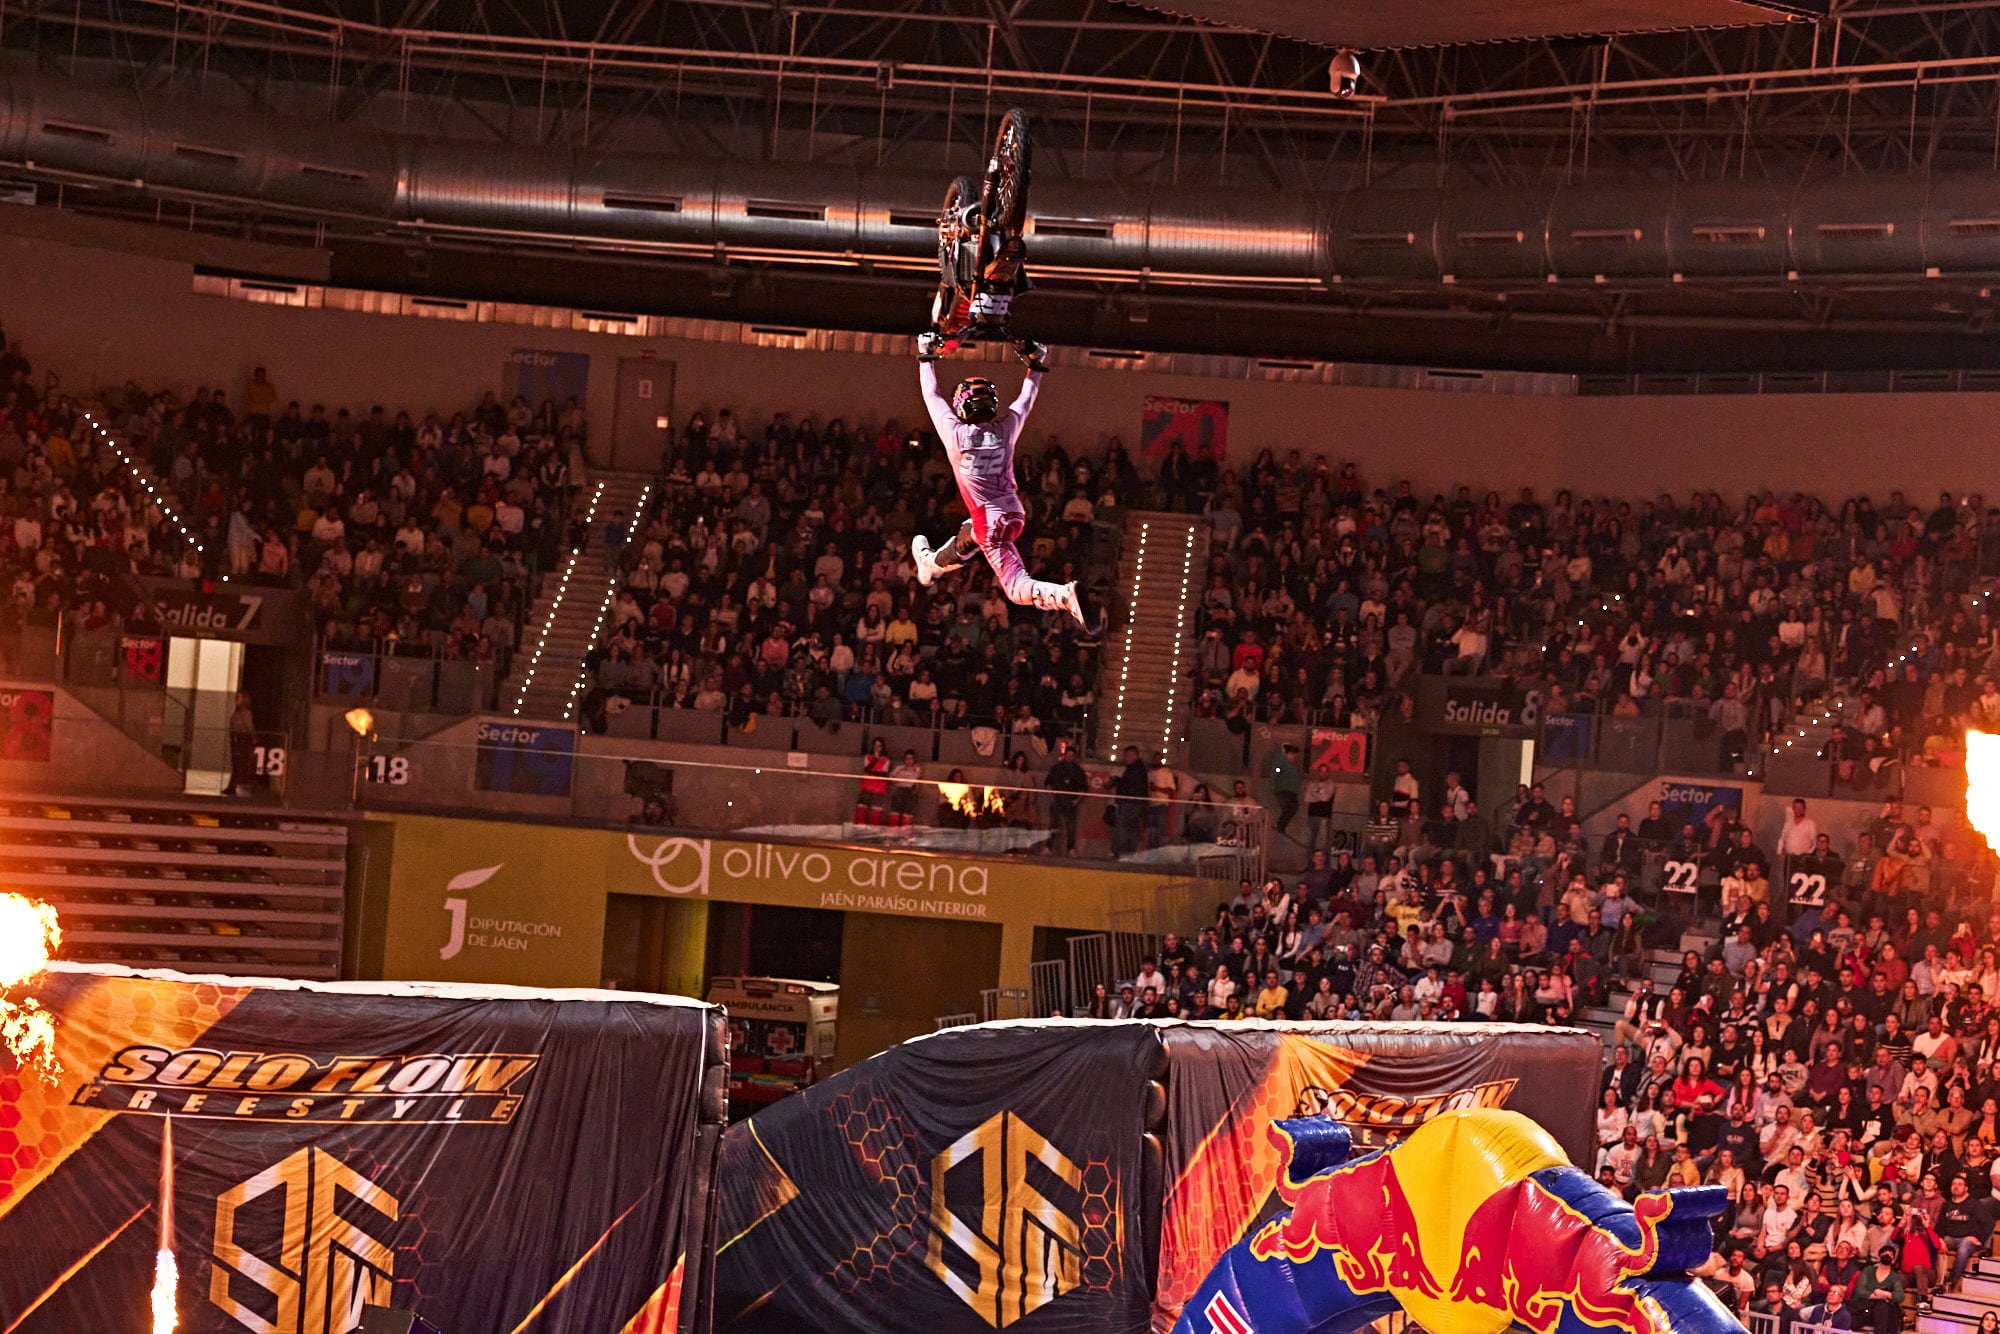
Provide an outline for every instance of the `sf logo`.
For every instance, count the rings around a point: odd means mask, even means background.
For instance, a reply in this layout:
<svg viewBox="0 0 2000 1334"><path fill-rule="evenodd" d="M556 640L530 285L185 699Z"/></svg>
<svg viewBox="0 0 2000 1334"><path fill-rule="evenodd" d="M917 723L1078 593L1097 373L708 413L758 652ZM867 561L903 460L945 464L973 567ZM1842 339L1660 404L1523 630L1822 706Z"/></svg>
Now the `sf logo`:
<svg viewBox="0 0 2000 1334"><path fill-rule="evenodd" d="M1076 1288L1081 1280L1081 1169L1019 1117L1008 1111L992 1118L939 1153L931 1163L931 1229L926 1261L928 1267L989 1325L1003 1329Z"/></svg>
<svg viewBox="0 0 2000 1334"><path fill-rule="evenodd" d="M401 1203L381 1186L323 1150L306 1147L217 1196L210 1300L236 1322L257 1334L346 1334L359 1324L363 1305L389 1305L394 1277L393 1238ZM268 1195L274 1202L255 1209L256 1223L238 1217Z"/></svg>

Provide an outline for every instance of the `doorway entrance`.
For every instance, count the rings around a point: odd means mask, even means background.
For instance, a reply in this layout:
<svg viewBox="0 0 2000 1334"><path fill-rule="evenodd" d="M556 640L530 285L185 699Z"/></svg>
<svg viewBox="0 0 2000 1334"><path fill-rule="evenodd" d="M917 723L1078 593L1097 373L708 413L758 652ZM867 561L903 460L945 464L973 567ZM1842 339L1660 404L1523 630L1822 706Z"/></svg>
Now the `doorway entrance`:
<svg viewBox="0 0 2000 1334"><path fill-rule="evenodd" d="M653 358L629 357L619 359L609 461L611 470L649 475L665 470L666 449L672 438L672 408L675 379L674 363Z"/></svg>

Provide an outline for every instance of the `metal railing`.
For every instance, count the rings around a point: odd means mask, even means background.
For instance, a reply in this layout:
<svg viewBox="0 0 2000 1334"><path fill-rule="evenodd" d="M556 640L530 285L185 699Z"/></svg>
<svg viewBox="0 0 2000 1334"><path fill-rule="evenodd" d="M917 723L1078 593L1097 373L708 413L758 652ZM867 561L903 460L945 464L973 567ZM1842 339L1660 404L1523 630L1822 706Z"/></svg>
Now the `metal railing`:
<svg viewBox="0 0 2000 1334"><path fill-rule="evenodd" d="M1068 956L1067 965L1075 1008L1082 1013L1087 1013L1094 1000L1097 987L1104 987L1108 996L1116 997L1117 981L1112 968L1109 936L1103 932L1069 937L1066 945Z"/></svg>
<svg viewBox="0 0 2000 1334"><path fill-rule="evenodd" d="M674 704L677 696L660 689L647 692L608 691L603 698L586 704L582 716L590 733L631 739L673 741L698 740L705 744L739 744L770 749L769 732L774 729L810 739L838 735L858 727L944 734L971 732L984 728L1006 733L1013 720L977 716L945 708L919 709L906 706L867 706L838 703L829 708L808 701L762 701L746 713L733 699L713 709ZM1062 740L1074 741L1088 755L1096 735L1097 710L1089 708L1037 719L1034 734L1050 745Z"/></svg>
<svg viewBox="0 0 2000 1334"><path fill-rule="evenodd" d="M1776 1314L1755 1312L1739 1312L1738 1316L1751 1334L1848 1334L1842 1327L1824 1323L1810 1323L1801 1318L1786 1320ZM1851 1330L1863 1330L1871 1328L1865 1312L1847 1303L1842 1309L1851 1313Z"/></svg>
<svg viewBox="0 0 2000 1334"><path fill-rule="evenodd" d="M1029 1007L1029 993L1026 988L1010 987L998 987L981 989L982 1015L985 1022L1033 1017Z"/></svg>
<svg viewBox="0 0 2000 1334"><path fill-rule="evenodd" d="M492 722L487 739L364 740L349 758L359 803L373 808L537 815L595 825L720 833L743 831L784 838L867 843L982 856L1049 856L1187 876L1220 862L1246 873L1262 865L1267 815L1255 802L1173 801L1118 796L1102 767L1084 771L1084 791L1052 790L1046 784L1050 757L1039 755L1029 772L999 767L997 755L976 764L917 763L905 771L864 772L852 756L829 756L787 749L722 760L663 760L660 752L585 751L570 727Z"/></svg>
<svg viewBox="0 0 2000 1334"><path fill-rule="evenodd" d="M313 696L323 704L368 704L397 711L467 716L497 708L500 683L506 675L506 655L484 660L450 656L440 648L388 646L321 649L314 658Z"/></svg>
<svg viewBox="0 0 2000 1334"><path fill-rule="evenodd" d="M1099 986L1104 988L1109 999L1118 1000L1121 987L1131 982L1138 974L1143 960L1158 958L1158 938L1143 926L1144 910L1116 910L1109 914L1110 931L1071 936L1066 943L1068 959L1050 961L1050 965L1059 966L1067 981L1073 1011L1080 1015L1088 1014Z"/></svg>
<svg viewBox="0 0 2000 1334"><path fill-rule="evenodd" d="M1029 967L1029 1011L1036 1016L1069 1015L1072 1011L1073 1002L1069 981L1069 963L1065 958L1030 962Z"/></svg>
<svg viewBox="0 0 2000 1334"><path fill-rule="evenodd" d="M1114 910L1107 915L1111 948L1112 973L1121 981L1138 976L1141 964L1146 958L1158 959L1158 941L1147 927L1144 910L1138 909Z"/></svg>
<svg viewBox="0 0 2000 1334"><path fill-rule="evenodd" d="M1671 773L1698 776L1725 776L1735 772L1734 766L1757 743L1754 735L1732 738L1720 723L1710 718L1707 706L1696 702L1650 700L1635 714L1621 714L1606 708L1550 714L1542 719L1537 736L1537 762L1545 765L1638 774Z"/></svg>

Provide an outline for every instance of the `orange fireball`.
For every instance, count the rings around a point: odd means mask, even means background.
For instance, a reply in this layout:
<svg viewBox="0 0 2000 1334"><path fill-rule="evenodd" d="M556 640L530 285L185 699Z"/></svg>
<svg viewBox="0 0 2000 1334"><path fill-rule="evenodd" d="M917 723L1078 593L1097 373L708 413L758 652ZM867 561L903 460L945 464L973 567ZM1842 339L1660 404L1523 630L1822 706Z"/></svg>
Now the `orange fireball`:
<svg viewBox="0 0 2000 1334"><path fill-rule="evenodd" d="M59 1071L54 1050L54 1017L33 998L16 999L9 993L43 973L63 938L56 912L50 905L15 893L0 893L0 1041L21 1065L51 1081Z"/></svg>

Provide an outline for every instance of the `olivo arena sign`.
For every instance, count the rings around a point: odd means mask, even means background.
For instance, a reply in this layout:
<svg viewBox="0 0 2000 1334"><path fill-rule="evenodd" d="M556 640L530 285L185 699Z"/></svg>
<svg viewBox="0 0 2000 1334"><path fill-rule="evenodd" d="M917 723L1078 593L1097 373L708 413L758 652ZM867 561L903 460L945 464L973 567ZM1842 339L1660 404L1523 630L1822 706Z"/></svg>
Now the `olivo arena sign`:
<svg viewBox="0 0 2000 1334"><path fill-rule="evenodd" d="M648 868L658 888L669 895L709 895L719 884L725 896L730 888L777 879L820 889L820 907L975 918L988 916L990 864L933 856L767 844L719 843L711 838L671 837L655 839L626 835L630 854Z"/></svg>
<svg viewBox="0 0 2000 1334"><path fill-rule="evenodd" d="M1172 875L1053 865L1031 860L945 856L885 849L783 843L422 816L377 817L392 830L392 856L373 859L372 894L386 893L388 912L381 921L384 976L545 986L595 985L600 979L608 895L662 897L690 904L715 900L993 924L1008 932L1047 927L1102 930L1112 910L1154 906L1157 891L1179 881Z"/></svg>

